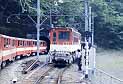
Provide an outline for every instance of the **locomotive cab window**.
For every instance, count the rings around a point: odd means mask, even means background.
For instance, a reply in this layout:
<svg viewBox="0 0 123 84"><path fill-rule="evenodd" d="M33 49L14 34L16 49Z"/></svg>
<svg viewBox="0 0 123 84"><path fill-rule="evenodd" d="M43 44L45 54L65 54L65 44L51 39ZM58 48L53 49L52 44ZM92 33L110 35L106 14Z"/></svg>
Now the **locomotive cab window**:
<svg viewBox="0 0 123 84"><path fill-rule="evenodd" d="M56 41L56 32L53 32L53 41Z"/></svg>
<svg viewBox="0 0 123 84"><path fill-rule="evenodd" d="M59 40L69 40L70 34L70 32L66 31L63 31L59 32L59 36L58 34L59 38L58 36Z"/></svg>
<svg viewBox="0 0 123 84"><path fill-rule="evenodd" d="M53 44L56 44L56 32L53 32Z"/></svg>

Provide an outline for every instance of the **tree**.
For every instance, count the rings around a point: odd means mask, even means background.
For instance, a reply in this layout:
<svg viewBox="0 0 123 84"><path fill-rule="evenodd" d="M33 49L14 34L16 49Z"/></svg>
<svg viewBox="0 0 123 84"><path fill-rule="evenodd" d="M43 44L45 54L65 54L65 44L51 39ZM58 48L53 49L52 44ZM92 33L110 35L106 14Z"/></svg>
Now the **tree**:
<svg viewBox="0 0 123 84"><path fill-rule="evenodd" d="M92 8L92 11L94 16L94 20L95 24L94 23L95 33L95 42L98 46L106 48L117 48L115 49L123 48L122 44L123 44L122 38L123 26L123 1L121 0L91 0L93 1L89 2ZM48 18L44 25L50 25L50 15L55 15L51 17L52 19L52 23L56 25L57 26L65 26L74 27L78 29L81 33L83 36L84 32L84 9L84 3L79 0L62 0L65 2L63 3L59 3L57 4L59 5L55 6L54 0L41 0L41 16L42 20L46 17ZM19 24L11 23L11 26L7 24L6 23L6 19L10 14L17 13L21 13L27 15L30 15L36 22L36 0L10 0L12 1L6 0L0 0L0 24L2 27L0 28L0 32L6 34L8 34L10 31L15 33L11 34L12 35L14 36L17 35L16 33L17 32L18 33L20 37L22 37L26 36L26 33L30 32L36 29L35 28L35 27L30 20L25 18L25 16L20 17L24 19L18 20ZM67 15L65 16L56 16L58 15ZM27 31L24 30L24 28L27 28ZM30 26L26 24L29 23L30 25ZM47 26L48 28L51 26ZM17 18L18 18L17 16L15 19ZM71 16L66 16L69 15ZM17 20L13 20L15 21ZM16 24L16 28L15 26ZM16 32L14 31L16 30ZM25 13L26 11L26 14ZM23 25L24 24L26 25Z"/></svg>

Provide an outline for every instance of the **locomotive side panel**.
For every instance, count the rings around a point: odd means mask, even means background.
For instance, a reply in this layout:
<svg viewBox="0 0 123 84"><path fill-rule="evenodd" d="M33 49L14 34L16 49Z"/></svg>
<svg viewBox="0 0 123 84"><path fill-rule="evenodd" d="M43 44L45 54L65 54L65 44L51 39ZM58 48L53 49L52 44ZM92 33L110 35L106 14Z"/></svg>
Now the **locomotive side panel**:
<svg viewBox="0 0 123 84"><path fill-rule="evenodd" d="M72 42L73 40L73 45L76 44L80 44L81 40L81 34L80 33L73 30L72 35L73 35L73 39Z"/></svg>

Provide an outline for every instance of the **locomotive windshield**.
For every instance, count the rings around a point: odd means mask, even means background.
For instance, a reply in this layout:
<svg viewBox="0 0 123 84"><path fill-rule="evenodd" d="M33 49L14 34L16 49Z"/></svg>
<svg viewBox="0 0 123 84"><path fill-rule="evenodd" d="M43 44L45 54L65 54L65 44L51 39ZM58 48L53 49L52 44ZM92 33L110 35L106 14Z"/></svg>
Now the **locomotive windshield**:
<svg viewBox="0 0 123 84"><path fill-rule="evenodd" d="M58 36L59 40L69 40L70 32L66 31L62 31L60 32L59 33L59 38Z"/></svg>

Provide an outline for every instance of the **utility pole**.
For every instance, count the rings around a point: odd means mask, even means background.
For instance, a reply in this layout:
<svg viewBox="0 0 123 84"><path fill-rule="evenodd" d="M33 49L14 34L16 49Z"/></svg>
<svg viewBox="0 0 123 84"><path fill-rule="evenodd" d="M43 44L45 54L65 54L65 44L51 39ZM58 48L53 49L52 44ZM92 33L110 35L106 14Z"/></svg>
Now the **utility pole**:
<svg viewBox="0 0 123 84"><path fill-rule="evenodd" d="M88 72L89 64L89 48L88 44L89 38L88 34L89 32L89 21L88 8L89 8L88 5L88 0L84 0L85 8L85 78L89 78L88 77L89 70Z"/></svg>
<svg viewBox="0 0 123 84"><path fill-rule="evenodd" d="M92 33L92 47L94 44L94 15L92 13L92 29L91 27Z"/></svg>
<svg viewBox="0 0 123 84"><path fill-rule="evenodd" d="M88 17L89 19L88 23L89 21L89 29L88 30L90 35L89 36L89 41L87 42L92 43L92 17L91 10L91 6L89 6L89 12L88 16L90 17Z"/></svg>
<svg viewBox="0 0 123 84"><path fill-rule="evenodd" d="M40 11L40 0L37 0L37 22L36 26L37 30L37 58L39 61L39 57L40 47L40 14L41 16Z"/></svg>
<svg viewBox="0 0 123 84"><path fill-rule="evenodd" d="M93 64L93 67L90 68L95 68L95 62L96 64L95 60L95 56L96 52L95 54L95 48L90 48L91 46L94 45L94 20L93 19L95 18L92 18L92 14L91 10L92 12L91 8L92 9L90 5L89 7L89 0L84 0L85 2L84 1L85 5L85 78L89 78L89 69L91 64ZM90 59L89 61L89 56L91 59L93 55L94 57L93 58L93 62L92 62L91 61ZM93 54L92 52L90 57L90 53L89 55L90 52L90 49L91 49L91 52L93 49ZM93 25L92 23L93 21ZM90 62L91 62L90 64L89 62Z"/></svg>
<svg viewBox="0 0 123 84"><path fill-rule="evenodd" d="M52 7L50 7L50 26L52 29Z"/></svg>
<svg viewBox="0 0 123 84"><path fill-rule="evenodd" d="M88 31L88 0L84 0L85 8L85 32Z"/></svg>

